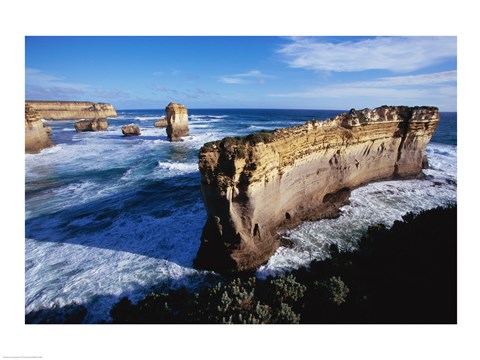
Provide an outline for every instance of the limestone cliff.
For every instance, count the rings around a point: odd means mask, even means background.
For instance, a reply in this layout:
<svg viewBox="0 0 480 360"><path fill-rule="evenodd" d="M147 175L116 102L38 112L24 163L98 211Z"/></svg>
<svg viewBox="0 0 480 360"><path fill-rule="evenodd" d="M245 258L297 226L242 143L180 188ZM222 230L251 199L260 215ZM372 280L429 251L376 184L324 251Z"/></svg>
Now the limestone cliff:
<svg viewBox="0 0 480 360"><path fill-rule="evenodd" d="M336 216L340 205L348 199L350 190L368 182L387 179L413 177L420 174L426 147L439 121L438 109L433 107L382 107L374 109L354 110L325 121L311 121L304 125L267 132L255 133L245 137L228 138L205 144L199 154L202 194L207 212L207 220L202 233L201 244L195 263L197 267L224 272L254 269L268 260L279 246L278 229L295 226L302 221Z"/></svg>
<svg viewBox="0 0 480 360"><path fill-rule="evenodd" d="M41 118L48 120L63 120L86 119L92 119L112 117L116 117L117 114L114 108L111 104L73 101L25 101L38 112Z"/></svg>
<svg viewBox="0 0 480 360"><path fill-rule="evenodd" d="M181 141L181 137L188 136L189 132L188 123L188 113L186 108L184 105L171 102L167 106L165 110L166 111L167 129L166 127L167 136L170 141Z"/></svg>
<svg viewBox="0 0 480 360"><path fill-rule="evenodd" d="M25 153L36 153L45 148L54 146L49 136L51 131L50 127L44 125L38 113L29 105L25 103Z"/></svg>

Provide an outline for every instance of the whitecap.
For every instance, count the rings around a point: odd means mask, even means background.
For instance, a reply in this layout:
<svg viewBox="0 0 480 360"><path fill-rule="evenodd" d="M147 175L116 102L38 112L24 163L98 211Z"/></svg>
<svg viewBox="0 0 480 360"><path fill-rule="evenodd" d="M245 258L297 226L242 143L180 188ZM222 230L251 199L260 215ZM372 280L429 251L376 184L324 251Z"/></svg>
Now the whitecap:
<svg viewBox="0 0 480 360"><path fill-rule="evenodd" d="M168 162L163 162L159 161L156 169L155 170L156 174L161 175L164 177L169 176L167 177L193 173L198 171L198 164L196 163Z"/></svg>
<svg viewBox="0 0 480 360"><path fill-rule="evenodd" d="M134 120L143 121L160 120L162 118L159 114L158 116L138 116L134 117Z"/></svg>

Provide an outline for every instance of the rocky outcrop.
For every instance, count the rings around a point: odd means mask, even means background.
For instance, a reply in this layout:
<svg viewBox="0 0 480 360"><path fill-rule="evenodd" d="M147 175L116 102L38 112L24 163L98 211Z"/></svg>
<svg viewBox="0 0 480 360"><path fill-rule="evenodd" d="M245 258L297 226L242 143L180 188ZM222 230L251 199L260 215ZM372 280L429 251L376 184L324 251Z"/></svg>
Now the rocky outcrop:
<svg viewBox="0 0 480 360"><path fill-rule="evenodd" d="M25 101L38 112L41 118L48 120L64 120L87 119L94 119L112 117L116 117L117 115L116 111L111 104L73 101Z"/></svg>
<svg viewBox="0 0 480 360"><path fill-rule="evenodd" d="M165 110L166 111L167 129L166 127L167 136L170 141L182 141L181 137L188 136L189 132L188 123L188 113L186 108L184 105L171 102L167 106Z"/></svg>
<svg viewBox="0 0 480 360"><path fill-rule="evenodd" d="M154 127L164 128L167 127L168 123L166 119L164 118L163 118L159 120L154 123Z"/></svg>
<svg viewBox="0 0 480 360"><path fill-rule="evenodd" d="M130 124L132 125L126 125L122 126L122 131L123 135L128 136L136 136L141 135L141 133L140 128L136 125Z"/></svg>
<svg viewBox="0 0 480 360"><path fill-rule="evenodd" d="M54 145L52 141L49 136L51 132L51 128L43 124L39 115L29 104L25 104L25 153L36 153L45 148L51 147Z"/></svg>
<svg viewBox="0 0 480 360"><path fill-rule="evenodd" d="M104 119L97 119L93 120L82 120L75 123L74 125L77 132L96 131L107 131L108 129L108 122Z"/></svg>
<svg viewBox="0 0 480 360"><path fill-rule="evenodd" d="M202 232L201 245L194 264L198 267L224 272L229 272L253 269L266 262L279 246L278 230L296 225L305 220L313 220L337 215L339 206L347 201L351 189L373 181L397 178L411 178L420 174L426 147L439 121L438 109L433 107L383 107L374 109L354 110L325 121L312 121L300 126L252 134L246 137L226 138L220 141L204 144L199 154L202 194L207 212L207 220Z"/></svg>

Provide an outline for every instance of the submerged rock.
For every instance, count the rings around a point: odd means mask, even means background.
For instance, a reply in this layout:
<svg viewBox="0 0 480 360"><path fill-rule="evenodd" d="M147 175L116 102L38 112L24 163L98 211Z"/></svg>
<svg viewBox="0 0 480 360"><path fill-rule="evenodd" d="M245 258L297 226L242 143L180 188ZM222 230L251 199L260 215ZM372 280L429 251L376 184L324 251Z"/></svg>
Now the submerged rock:
<svg viewBox="0 0 480 360"><path fill-rule="evenodd" d="M170 141L182 141L181 137L187 136L189 135L188 120L188 113L186 108L184 105L171 102L167 106L165 110L166 111L167 129L166 127L167 136Z"/></svg>
<svg viewBox="0 0 480 360"><path fill-rule="evenodd" d="M82 120L75 123L74 125L77 132L94 131L107 131L108 129L108 122L104 119L97 119L93 120Z"/></svg>
<svg viewBox="0 0 480 360"><path fill-rule="evenodd" d="M37 111L27 103L25 105L25 153L37 153L43 149L54 146L52 141L49 136L52 130L49 126L44 125Z"/></svg>
<svg viewBox="0 0 480 360"><path fill-rule="evenodd" d="M123 135L128 136L136 136L141 135L141 133L140 128L136 125L130 124L132 125L126 125L122 126L122 131Z"/></svg>
<svg viewBox="0 0 480 360"><path fill-rule="evenodd" d="M199 152L199 167L201 174L201 190L207 213L207 220L202 232L201 243L195 262L196 267L223 272L251 270L266 262L281 244L277 233L279 229L293 227L304 221L337 216L339 207L347 202L351 190L372 181L400 178L410 178L418 176L421 172L426 147L437 126L439 119L438 109L434 107L383 106L375 109L354 110L325 121L309 121L305 125L252 134L248 136L231 138L205 144Z"/></svg>

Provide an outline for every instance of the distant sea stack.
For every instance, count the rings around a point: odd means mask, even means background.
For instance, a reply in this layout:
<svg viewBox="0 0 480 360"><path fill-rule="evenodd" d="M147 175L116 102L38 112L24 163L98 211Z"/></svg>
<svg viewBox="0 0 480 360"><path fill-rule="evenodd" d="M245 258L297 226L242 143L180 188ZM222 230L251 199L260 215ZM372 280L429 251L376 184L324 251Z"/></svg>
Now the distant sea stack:
<svg viewBox="0 0 480 360"><path fill-rule="evenodd" d="M188 113L186 108L184 105L171 102L167 106L165 110L166 112L167 127L166 128L167 136L170 141L182 141L181 137L187 136L189 135L188 120Z"/></svg>
<svg viewBox="0 0 480 360"><path fill-rule="evenodd" d="M37 153L41 150L45 148L51 147L54 145L52 141L49 136L51 131L51 128L43 124L39 115L37 111L32 107L28 104L25 104L25 153Z"/></svg>
<svg viewBox="0 0 480 360"><path fill-rule="evenodd" d="M83 119L90 120L117 116L116 110L114 108L111 104L74 101L31 101L29 100L25 102L33 107L39 114L42 119L49 120L66 120Z"/></svg>
<svg viewBox="0 0 480 360"><path fill-rule="evenodd" d="M96 119L92 120L82 120L75 123L74 125L77 132L102 131L107 131L108 129L108 122L104 119Z"/></svg>
<svg viewBox="0 0 480 360"><path fill-rule="evenodd" d="M168 124L166 119L165 118L161 118L163 119L160 119L154 123L154 127L164 128L167 127Z"/></svg>
<svg viewBox="0 0 480 360"><path fill-rule="evenodd" d="M130 125L126 125L122 126L122 132L124 136L137 136L141 135L141 131L140 129L137 125L131 124Z"/></svg>
<svg viewBox="0 0 480 360"><path fill-rule="evenodd" d="M420 174L426 147L436 129L439 119L438 109L434 107L383 106L375 109L354 110L325 121L311 121L304 125L267 132L255 133L245 137L226 138L220 141L207 143L200 149L199 158L202 195L207 212L207 220L202 232L201 243L195 262L196 267L223 272L234 272L254 269L267 261L280 244L277 230L298 225L302 221L338 216L338 208L347 202L351 190L372 181L400 178L411 178Z"/></svg>

